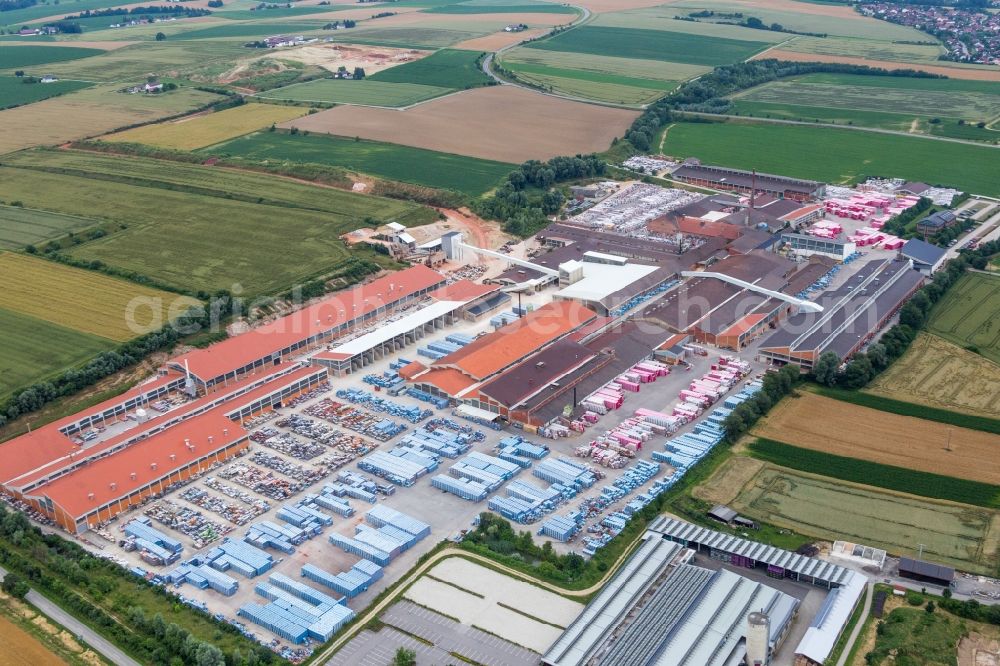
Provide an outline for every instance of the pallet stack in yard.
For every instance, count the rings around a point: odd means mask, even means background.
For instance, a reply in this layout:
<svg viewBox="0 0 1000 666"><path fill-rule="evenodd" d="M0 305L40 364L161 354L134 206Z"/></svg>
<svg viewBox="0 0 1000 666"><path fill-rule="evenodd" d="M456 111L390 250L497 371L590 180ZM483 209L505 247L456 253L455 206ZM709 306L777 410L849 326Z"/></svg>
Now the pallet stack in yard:
<svg viewBox="0 0 1000 666"><path fill-rule="evenodd" d="M331 534L329 539L332 544L348 552L369 560L381 566L386 566L394 557L413 546L417 542L430 534L430 526L407 515L379 504L366 514L367 524L356 525L356 533L353 538L338 534Z"/></svg>
<svg viewBox="0 0 1000 666"><path fill-rule="evenodd" d="M302 576L327 587L350 599L367 590L370 585L382 577L383 573L382 567L368 560L363 559L353 565L351 569L345 572L333 574L323 570L311 564L307 564L302 567Z"/></svg>

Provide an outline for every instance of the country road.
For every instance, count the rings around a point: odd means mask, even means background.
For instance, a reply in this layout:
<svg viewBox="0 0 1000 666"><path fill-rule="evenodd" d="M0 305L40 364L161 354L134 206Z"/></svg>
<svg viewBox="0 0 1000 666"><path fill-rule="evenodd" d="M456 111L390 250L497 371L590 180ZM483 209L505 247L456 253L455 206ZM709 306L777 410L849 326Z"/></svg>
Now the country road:
<svg viewBox="0 0 1000 666"><path fill-rule="evenodd" d="M847 659L857 640L870 612L873 596L874 584L870 581L866 587L866 596L864 604L864 609L847 640L842 652L837 662L836 666L845 666Z"/></svg>
<svg viewBox="0 0 1000 666"><path fill-rule="evenodd" d="M46 616L72 633L116 666L141 666L141 664L130 657L120 649L39 593L34 590L30 590L24 599ZM7 573L6 569L0 567L0 582Z"/></svg>

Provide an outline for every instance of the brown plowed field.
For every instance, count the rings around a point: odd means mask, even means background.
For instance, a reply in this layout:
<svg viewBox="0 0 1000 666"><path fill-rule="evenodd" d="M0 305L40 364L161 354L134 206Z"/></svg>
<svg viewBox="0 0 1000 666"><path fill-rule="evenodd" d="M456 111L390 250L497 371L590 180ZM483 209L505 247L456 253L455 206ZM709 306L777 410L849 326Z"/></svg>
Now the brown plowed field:
<svg viewBox="0 0 1000 666"><path fill-rule="evenodd" d="M757 55L754 59L767 58L799 62L823 62L865 65L890 69L910 68L937 74L942 74L952 78L970 80L1000 81L1000 70L984 70L891 61L874 60L858 57L805 53L777 49L773 49Z"/></svg>
<svg viewBox="0 0 1000 666"><path fill-rule="evenodd" d="M615 136L621 136L637 115L637 112L569 101L505 85L477 89L433 100L404 111L348 106L341 106L281 124L307 131L363 138L512 163L605 150Z"/></svg>
<svg viewBox="0 0 1000 666"><path fill-rule="evenodd" d="M1000 437L986 433L888 413L804 392L799 397L782 401L753 431L756 435L797 446L904 468L1000 485Z"/></svg>
<svg viewBox="0 0 1000 666"><path fill-rule="evenodd" d="M527 40L540 37L549 31L545 28L537 28L519 32L499 32L457 43L451 48L492 52Z"/></svg>

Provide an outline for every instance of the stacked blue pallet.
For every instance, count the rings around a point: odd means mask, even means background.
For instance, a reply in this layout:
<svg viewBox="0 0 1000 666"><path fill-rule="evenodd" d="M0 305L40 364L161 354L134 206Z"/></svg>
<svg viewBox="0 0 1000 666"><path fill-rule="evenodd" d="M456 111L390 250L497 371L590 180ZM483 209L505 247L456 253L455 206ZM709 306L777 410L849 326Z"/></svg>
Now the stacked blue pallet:
<svg viewBox="0 0 1000 666"><path fill-rule="evenodd" d="M390 362L389 366L390 370L398 371L412 362L404 358L401 357L398 359Z"/></svg>
<svg viewBox="0 0 1000 666"><path fill-rule="evenodd" d="M328 526L332 524L332 518L328 515L322 512L314 510L310 511L298 506L286 504L281 507L276 514L278 518L294 526L300 530L311 533L321 530L323 526Z"/></svg>
<svg viewBox="0 0 1000 666"><path fill-rule="evenodd" d="M336 574L332 574L310 564L304 565L302 569L302 576L314 581L344 595L348 598L352 598L365 591L376 581L382 577L383 571L381 567L368 560L363 559L356 563L348 571Z"/></svg>
<svg viewBox="0 0 1000 666"><path fill-rule="evenodd" d="M310 635L320 641L324 642L328 640L337 632L352 620L355 616L354 612L346 606L338 604L332 608L320 618L320 620L309 627Z"/></svg>
<svg viewBox="0 0 1000 666"><path fill-rule="evenodd" d="M324 526L329 526L333 524L333 518L313 502L304 498L296 503L290 510L294 510L307 516L314 522ZM348 505L347 509L351 508Z"/></svg>
<svg viewBox="0 0 1000 666"><path fill-rule="evenodd" d="M449 399L442 397L433 395L427 392L412 388L408 388L406 392L409 396L422 401L430 403L439 408L446 408L449 403Z"/></svg>
<svg viewBox="0 0 1000 666"><path fill-rule="evenodd" d="M562 542L568 541L579 531L581 526L579 522L570 517L555 515L547 519L540 527L539 534L544 536L548 536Z"/></svg>
<svg viewBox="0 0 1000 666"><path fill-rule="evenodd" d="M508 451L513 454L539 460L548 455L549 451L547 446L535 444L526 440L521 435L512 435L501 440L498 445L498 449Z"/></svg>
<svg viewBox="0 0 1000 666"><path fill-rule="evenodd" d="M355 540L368 545L389 555L390 559L394 558L410 547L412 535L401 536L397 535L390 535L381 528L377 529L362 523L355 526Z"/></svg>
<svg viewBox="0 0 1000 666"><path fill-rule="evenodd" d="M491 510L510 520L523 524L534 522L541 514L536 509L536 504L514 497L504 497L500 495L494 495L489 501L487 506Z"/></svg>
<svg viewBox="0 0 1000 666"><path fill-rule="evenodd" d="M363 559L357 562L352 566L352 570L355 570L369 577L372 582L374 582L382 578L384 573L382 567L369 560Z"/></svg>
<svg viewBox="0 0 1000 666"><path fill-rule="evenodd" d="M136 539L136 545L141 548L145 548L168 564L179 559L183 546L181 542L168 536L151 526L151 521L147 516L130 520L125 526L124 530L127 535Z"/></svg>
<svg viewBox="0 0 1000 666"><path fill-rule="evenodd" d="M485 500L490 491L486 486L481 483L465 478L454 478L440 474L433 476L431 482L432 486L438 489L455 495L463 499L477 502Z"/></svg>
<svg viewBox="0 0 1000 666"><path fill-rule="evenodd" d="M266 552L245 542L234 540L226 537L221 544L208 552L205 557L211 567L220 571L225 571L230 568L234 568L250 578L263 573L270 569L274 564L272 556Z"/></svg>
<svg viewBox="0 0 1000 666"><path fill-rule="evenodd" d="M354 612L330 597L290 579L284 579L291 583L287 590L274 584L258 583L255 587L256 592L271 602L264 608L269 608L274 617L292 625L306 628L308 636L320 641L326 641L338 630L354 617ZM319 595L333 602L313 603L309 598ZM270 627L262 622L257 622L263 626ZM292 631L291 635L298 635L298 632ZM298 596L305 593L306 597Z"/></svg>
<svg viewBox="0 0 1000 666"><path fill-rule="evenodd" d="M450 467L449 474L454 477L469 479L483 485L491 492L495 490L505 481L511 478L522 468L518 465L498 458L473 451Z"/></svg>
<svg viewBox="0 0 1000 666"><path fill-rule="evenodd" d="M423 466L401 457L394 456L382 451L377 451L359 461L358 468L371 473L392 483L406 487L412 486L419 477L427 473L427 469Z"/></svg>
<svg viewBox="0 0 1000 666"><path fill-rule="evenodd" d="M335 394L337 398L344 399L354 403L359 403L365 405L374 411L387 413L393 416L401 417L415 424L433 415L433 411L415 406L403 405L365 391L354 389L340 389Z"/></svg>
<svg viewBox="0 0 1000 666"><path fill-rule="evenodd" d="M187 563L181 565L166 575L166 581L179 585L185 582L192 584L201 589L210 588L226 596L232 596L238 589L238 582L229 576L203 565L198 565Z"/></svg>
<svg viewBox="0 0 1000 666"><path fill-rule="evenodd" d="M271 603L264 605L253 603L248 603L239 608L237 615L253 622L261 626L282 638L294 644L298 644L304 642L308 634L308 628L297 622L291 620L288 615Z"/></svg>
<svg viewBox="0 0 1000 666"><path fill-rule="evenodd" d="M445 340L462 346L472 343L475 339L474 337L465 334L457 333L453 333L447 336L446 336Z"/></svg>
<svg viewBox="0 0 1000 666"><path fill-rule="evenodd" d="M596 476L586 466L561 456L559 459L545 459L533 468L533 474L537 477L554 484L558 483L564 486L571 486L580 489L589 488L596 483Z"/></svg>
<svg viewBox="0 0 1000 666"><path fill-rule="evenodd" d="M417 353L419 356L423 356L432 360L438 360L444 357L446 355L440 352L436 352L425 347L417 348Z"/></svg>
<svg viewBox="0 0 1000 666"><path fill-rule="evenodd" d="M410 534L419 539L429 536L431 529L429 525L410 516L384 505L379 505L374 507L366 513L366 522L377 528L387 525L392 525Z"/></svg>
<svg viewBox="0 0 1000 666"><path fill-rule="evenodd" d="M371 561L383 567L389 564L392 558L389 553L374 547L366 543L340 534L334 533L329 536L330 543L347 552Z"/></svg>
<svg viewBox="0 0 1000 666"><path fill-rule="evenodd" d="M279 526L267 521L261 521L251 525L243 539L249 544L259 549L272 548L288 554L294 553L297 543L293 541L292 535Z"/></svg>
<svg viewBox="0 0 1000 666"><path fill-rule="evenodd" d="M401 445L397 445L396 447L389 451L390 455L402 458L412 463L419 465L425 469L425 474L436 470L439 464L437 456L431 453L426 452L421 448Z"/></svg>
<svg viewBox="0 0 1000 666"><path fill-rule="evenodd" d="M325 605L330 606L343 603L343 598L334 598L322 592L280 573L274 573L268 578L271 584L304 600L315 606Z"/></svg>
<svg viewBox="0 0 1000 666"><path fill-rule="evenodd" d="M354 513L354 509L347 500L334 494L332 487L327 484L319 494L308 494L299 502L298 506L305 508L314 508L319 507L329 510L338 515L344 517L351 517Z"/></svg>
<svg viewBox="0 0 1000 666"><path fill-rule="evenodd" d="M409 433L400 440L399 445L419 448L435 455L451 458L455 458L471 449L471 437L463 433L454 433L443 429L431 430L421 428Z"/></svg>
<svg viewBox="0 0 1000 666"><path fill-rule="evenodd" d="M363 485L351 483L337 482L324 485L323 493L343 497L345 496L363 500L373 504L377 501L377 496L375 491L371 490ZM374 487L374 484L370 484Z"/></svg>
<svg viewBox="0 0 1000 666"><path fill-rule="evenodd" d="M513 312L505 312L493 317L489 320L491 325L495 330L503 326L518 320L519 316Z"/></svg>

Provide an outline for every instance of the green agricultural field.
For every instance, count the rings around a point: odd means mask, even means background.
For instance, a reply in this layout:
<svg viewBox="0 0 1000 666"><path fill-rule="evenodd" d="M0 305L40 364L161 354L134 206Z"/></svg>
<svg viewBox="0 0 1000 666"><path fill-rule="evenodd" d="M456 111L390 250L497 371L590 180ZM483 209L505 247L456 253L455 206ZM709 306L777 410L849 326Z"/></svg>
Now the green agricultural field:
<svg viewBox="0 0 1000 666"><path fill-rule="evenodd" d="M961 347L978 352L995 363L1000 364L1000 276L982 273L967 273L932 310L928 327L929 331Z"/></svg>
<svg viewBox="0 0 1000 666"><path fill-rule="evenodd" d="M694 21L685 21L674 19L680 13L674 9L672 5L619 12L611 12L597 15L591 24L596 26L641 29L673 32L730 39L776 43L787 41L790 36L786 33L760 30L722 23L715 23L702 20Z"/></svg>
<svg viewBox="0 0 1000 666"><path fill-rule="evenodd" d="M293 162L327 164L384 178L436 188L452 190L476 196L492 188L513 169L513 165L392 144L336 137L329 135L293 135L286 132L261 132L239 138L206 151L215 154L223 154L259 160L277 160Z"/></svg>
<svg viewBox="0 0 1000 666"><path fill-rule="evenodd" d="M451 89L425 85L402 83L393 83L368 79L358 81L348 80L321 79L292 85L264 92L257 95L262 99L285 100L290 101L365 105L372 106L397 107L407 106L449 93Z"/></svg>
<svg viewBox="0 0 1000 666"><path fill-rule="evenodd" d="M797 31L886 41L932 41L931 37L915 29L871 18L863 17L855 13L851 7L845 5L839 16L832 16L813 13L802 13L789 11L787 4L775 9L767 9L743 3L735 3L730 0L682 0L668 5L670 13L682 16L702 10L733 13L738 12L761 19L766 24L778 23L789 29Z"/></svg>
<svg viewBox="0 0 1000 666"><path fill-rule="evenodd" d="M825 539L841 539L884 549L893 554L916 556L917 543L924 544L923 556L934 561L945 563L970 571L996 575L998 536L992 527L999 517L996 511L923 499L768 465L743 487L731 506L743 515L802 534Z"/></svg>
<svg viewBox="0 0 1000 666"><path fill-rule="evenodd" d="M874 645L865 649L865 663L876 664L909 664L915 666L925 666L956 663L955 655L959 653L959 645L970 632L970 628L965 620L950 613L941 611L930 613L924 608L903 607L894 608L884 619L878 621L877 629L874 633ZM985 650L981 652L975 648L975 654L988 654Z"/></svg>
<svg viewBox="0 0 1000 666"><path fill-rule="evenodd" d="M782 103L757 102L740 98L734 101L730 114L751 117L781 119L810 122L819 121L825 123L847 125L908 132L915 130L914 126L925 133L929 132L930 125L923 119L898 113L887 113L872 111L830 108L819 106L805 106Z"/></svg>
<svg viewBox="0 0 1000 666"><path fill-rule="evenodd" d="M319 6L314 4L306 6L294 6L288 7L282 6L270 9L262 10L239 9L231 10L224 9L214 11L213 16L220 19L241 20L268 20L300 17L320 13L324 14L340 10L357 8L357 5L345 6Z"/></svg>
<svg viewBox="0 0 1000 666"><path fill-rule="evenodd" d="M96 220L12 206L0 206L0 249L16 249L31 244L37 245L72 231L76 231L95 225Z"/></svg>
<svg viewBox="0 0 1000 666"><path fill-rule="evenodd" d="M513 67L519 80L551 91L564 93L568 95L617 104L635 105L649 103L663 96L667 90L677 86L660 82L653 82L657 87L624 85L607 81L593 80L601 76L582 72L568 71L574 76L557 76L545 72L545 68L536 68L530 65Z"/></svg>
<svg viewBox="0 0 1000 666"><path fill-rule="evenodd" d="M970 192L992 196L1000 196L1000 181L992 175L1000 172L1000 151L988 147L825 127L793 126L757 122L731 121L723 123L678 123L669 128L663 148L667 154L684 157L696 156L707 164L719 164L835 183L851 182L866 176L888 176L952 186ZM652 144L659 145L659 135Z"/></svg>
<svg viewBox="0 0 1000 666"><path fill-rule="evenodd" d="M505 5L499 4L474 4L463 3L438 6L425 10L426 13L454 14L516 13L546 13L573 14L577 13L574 8L564 5L546 3Z"/></svg>
<svg viewBox="0 0 1000 666"><path fill-rule="evenodd" d="M248 296L277 293L317 274L335 272L353 258L369 256L366 252L348 251L338 236L365 223L367 217L378 221L427 222L434 218L434 211L414 204L358 195L325 188L314 188L316 195L328 198L327 209L338 200L345 205L338 211L305 209L278 202L268 183L281 184L281 179L249 174L257 196L227 197L225 193L193 183L170 187L134 178L132 159L121 159L122 172L110 180L108 175L55 173L34 168L0 167L0 200L21 199L26 206L81 216L120 221L127 227L98 240L69 248L70 255L142 274L179 289L212 291L240 286ZM162 172L185 171L195 167L164 162ZM219 168L202 167L207 183Z"/></svg>
<svg viewBox="0 0 1000 666"><path fill-rule="evenodd" d="M0 13L0 26L6 25L18 28L25 23L54 16L62 16L79 13L86 10L103 9L111 6L108 0L61 0L57 2L53 0L43 0L32 6Z"/></svg>
<svg viewBox="0 0 1000 666"><path fill-rule="evenodd" d="M567 72L576 72L586 76L599 77L592 80L606 80L618 84L637 85L635 81L644 80L661 81L671 85L711 71L710 67L663 61L623 58L544 50L519 47L503 54L501 61L505 67L517 70L523 65L546 68L550 70L560 70L558 76L568 77Z"/></svg>
<svg viewBox="0 0 1000 666"><path fill-rule="evenodd" d="M15 390L52 377L72 366L83 363L100 352L112 349L116 344L108 340L86 334L0 308L0 328L3 332L4 344L0 346L0 402L4 401Z"/></svg>
<svg viewBox="0 0 1000 666"><path fill-rule="evenodd" d="M489 30L474 32L465 30L424 27L412 27L384 28L373 27L369 28L356 28L345 32L343 36L338 35L338 41L350 43L356 43L404 48L424 49L429 48L444 48L486 34ZM394 3L395 7L400 3Z"/></svg>
<svg viewBox="0 0 1000 666"><path fill-rule="evenodd" d="M1000 486L886 465L879 463L831 454L813 449L802 448L769 439L759 438L750 447L751 456L785 467L854 483L871 485L888 490L994 509L1000 509Z"/></svg>
<svg viewBox="0 0 1000 666"><path fill-rule="evenodd" d="M811 73L787 79L813 84L856 86L862 86L895 90L944 92L979 93L986 95L1000 95L1000 83L996 82L949 78L934 78L891 76L878 76L832 73Z"/></svg>
<svg viewBox="0 0 1000 666"><path fill-rule="evenodd" d="M653 30L601 27L587 25L560 33L554 37L529 44L528 48L631 58L646 59L712 66L722 65L746 59L771 45L765 42L736 40Z"/></svg>
<svg viewBox="0 0 1000 666"><path fill-rule="evenodd" d="M62 78L129 83L133 84L143 80L151 72L162 72L175 71L181 75L206 67L224 62L231 62L242 56L246 56L248 50L238 43L230 42L178 42L167 41L143 43L107 52L94 57L46 67L46 73L52 73Z"/></svg>
<svg viewBox="0 0 1000 666"><path fill-rule="evenodd" d="M452 49L442 49L424 58L378 72L370 77L371 81L417 84L454 89L466 89L487 84L491 80L482 71L479 62L481 52Z"/></svg>
<svg viewBox="0 0 1000 666"><path fill-rule="evenodd" d="M824 107L834 109L897 113L901 110L912 117L929 118L935 117L964 119L974 122L982 120L988 122L1000 115L1000 94L991 94L954 90L917 90L902 88L886 88L875 90L870 85L824 84L791 79L771 82L737 94L735 99L779 105L796 105L807 99L811 107Z"/></svg>
<svg viewBox="0 0 1000 666"><path fill-rule="evenodd" d="M0 76L0 109L28 104L77 90L89 87L91 83L80 81L59 81L51 83L25 83L23 78L15 77Z"/></svg>
<svg viewBox="0 0 1000 666"><path fill-rule="evenodd" d="M815 38L811 37L798 37L781 47L786 50L804 53L863 58L869 60L883 60L903 63L946 64L938 60L938 56L944 52L943 47L919 44L907 44L869 39L857 39L846 37ZM917 41L927 41L930 37L923 35L924 39Z"/></svg>
<svg viewBox="0 0 1000 666"><path fill-rule="evenodd" d="M55 46L27 46L12 46L4 45L0 50L0 71L18 68L27 68L54 63L76 60L87 58L105 53L105 51L91 48ZM47 67L44 73L48 73Z"/></svg>
<svg viewBox="0 0 1000 666"><path fill-rule="evenodd" d="M197 28L197 24L191 24L195 29L177 34L173 39L186 40L217 39L239 39L286 34L299 34L320 31L327 21L272 22L264 21L234 21L229 24L218 25L205 28Z"/></svg>

